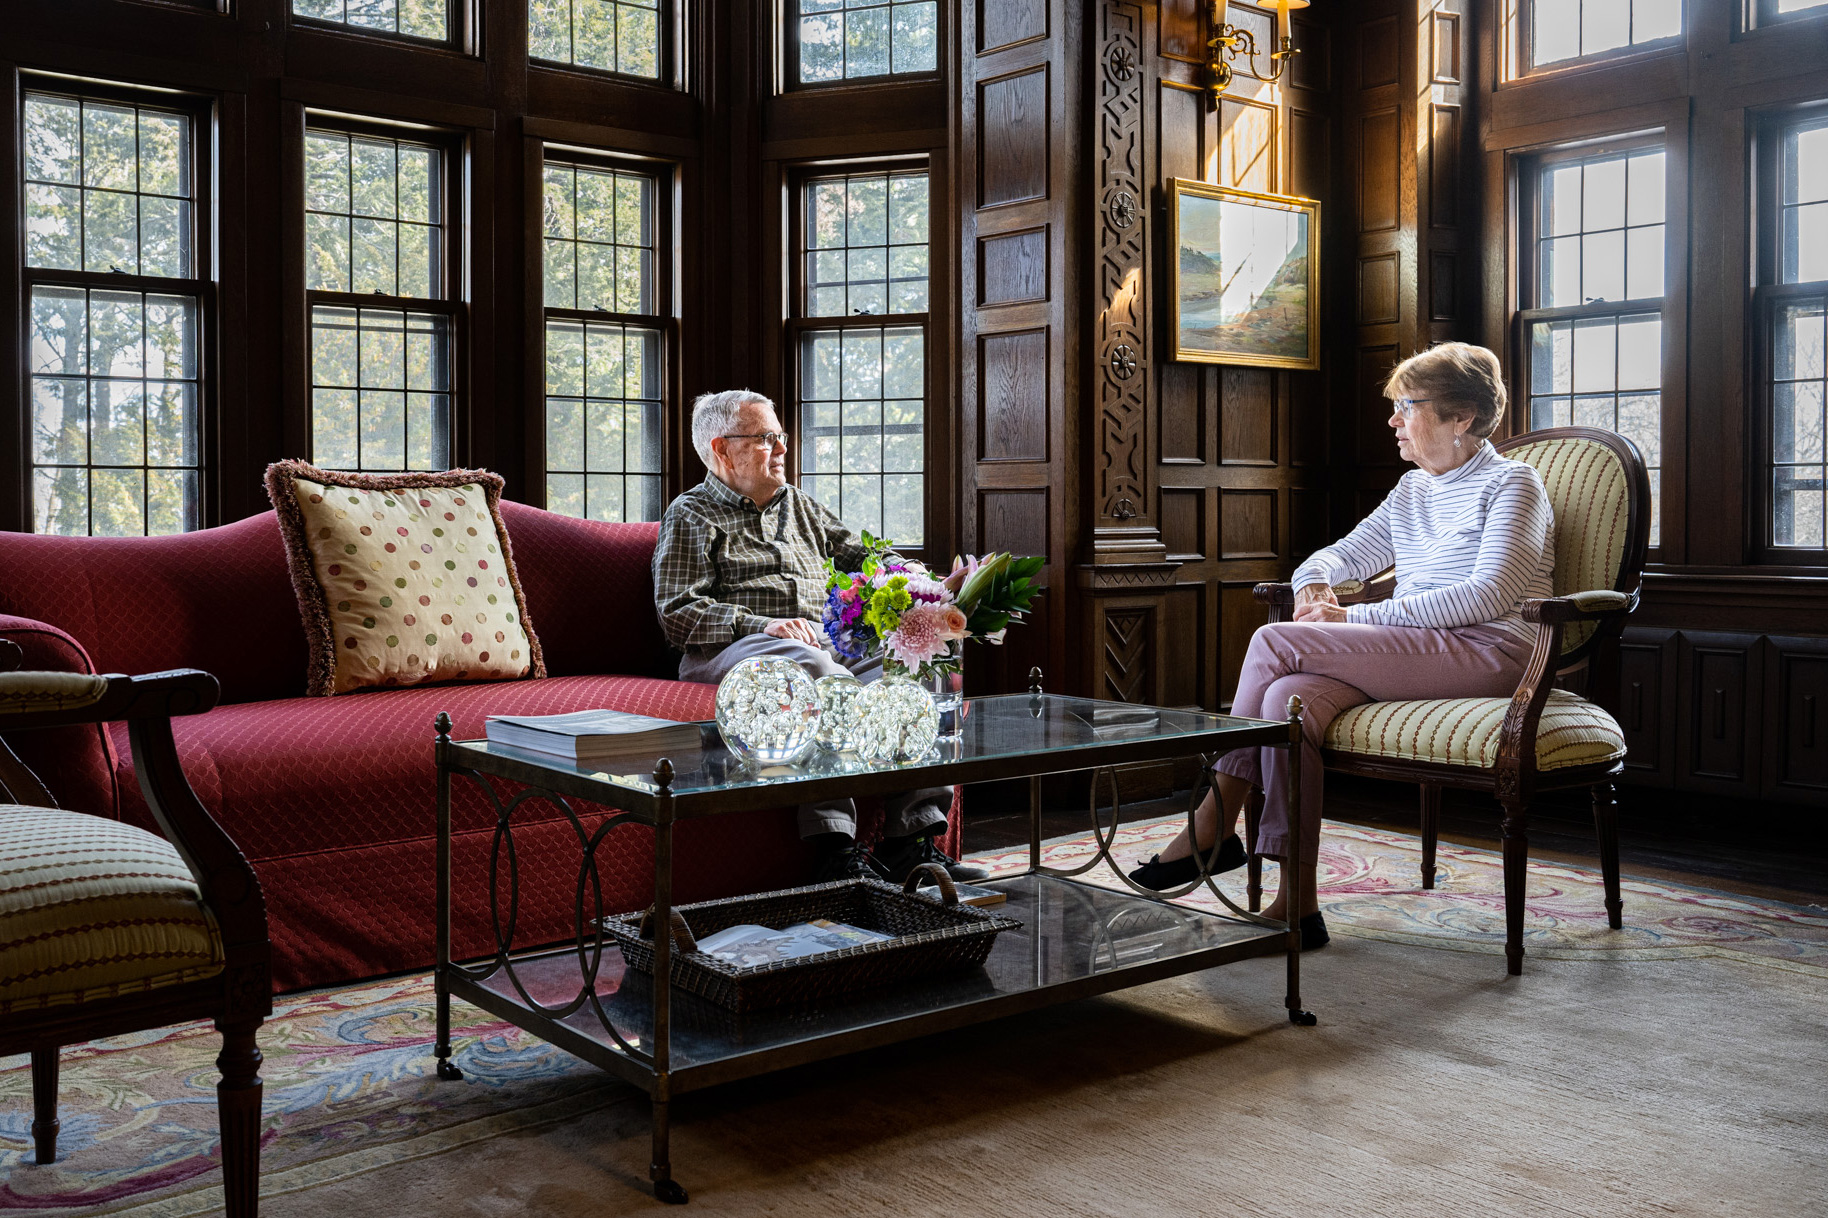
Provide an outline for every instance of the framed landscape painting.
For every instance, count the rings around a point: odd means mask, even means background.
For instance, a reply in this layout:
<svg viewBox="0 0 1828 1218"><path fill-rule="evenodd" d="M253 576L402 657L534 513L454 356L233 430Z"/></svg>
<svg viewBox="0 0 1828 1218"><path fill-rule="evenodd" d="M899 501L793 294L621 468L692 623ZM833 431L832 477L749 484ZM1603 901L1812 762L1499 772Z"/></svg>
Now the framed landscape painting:
<svg viewBox="0 0 1828 1218"><path fill-rule="evenodd" d="M1173 360L1292 369L1318 368L1319 279L1317 258L1310 255L1319 235L1319 203L1312 199L1256 193L1179 178L1171 179L1169 274Z"/></svg>

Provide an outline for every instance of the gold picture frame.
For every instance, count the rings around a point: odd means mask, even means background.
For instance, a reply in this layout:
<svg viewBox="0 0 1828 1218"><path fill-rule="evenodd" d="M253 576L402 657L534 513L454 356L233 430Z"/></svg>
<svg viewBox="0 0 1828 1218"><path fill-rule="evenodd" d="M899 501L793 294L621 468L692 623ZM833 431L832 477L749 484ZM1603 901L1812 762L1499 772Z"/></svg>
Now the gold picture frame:
<svg viewBox="0 0 1828 1218"><path fill-rule="evenodd" d="M1189 179L1170 178L1168 275L1173 361L1309 370L1319 368L1319 260L1312 255L1320 230L1320 203L1313 199L1240 190Z"/></svg>

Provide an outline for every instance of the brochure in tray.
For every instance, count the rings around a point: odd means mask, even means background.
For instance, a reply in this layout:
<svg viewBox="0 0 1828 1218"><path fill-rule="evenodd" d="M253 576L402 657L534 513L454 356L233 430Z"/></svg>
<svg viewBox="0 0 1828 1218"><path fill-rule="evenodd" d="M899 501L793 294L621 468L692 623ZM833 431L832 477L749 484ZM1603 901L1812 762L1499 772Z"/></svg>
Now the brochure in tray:
<svg viewBox="0 0 1828 1218"><path fill-rule="evenodd" d="M824 919L815 919L778 930L754 924L738 924L698 940L698 950L741 968L751 967L810 956L892 938L890 935Z"/></svg>
<svg viewBox="0 0 1828 1218"><path fill-rule="evenodd" d="M485 729L489 742L551 754L580 762L591 762L619 756L664 753L671 750L697 749L702 742L699 725L606 709L538 716L491 716Z"/></svg>

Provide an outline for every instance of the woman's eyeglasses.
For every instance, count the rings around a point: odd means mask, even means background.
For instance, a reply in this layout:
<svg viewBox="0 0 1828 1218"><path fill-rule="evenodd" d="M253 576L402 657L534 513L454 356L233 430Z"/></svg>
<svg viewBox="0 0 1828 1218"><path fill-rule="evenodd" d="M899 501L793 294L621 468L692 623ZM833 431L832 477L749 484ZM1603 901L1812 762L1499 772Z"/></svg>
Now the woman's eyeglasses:
<svg viewBox="0 0 1828 1218"><path fill-rule="evenodd" d="M772 450L777 443L784 449L788 446L789 440L788 434L783 432L765 432L761 433L747 433L727 434L721 437L727 439L742 439L755 440L759 442L759 447Z"/></svg>
<svg viewBox="0 0 1828 1218"><path fill-rule="evenodd" d="M1416 407L1423 403L1432 402L1432 399L1397 398L1392 400L1392 407L1395 412L1406 420L1413 417Z"/></svg>

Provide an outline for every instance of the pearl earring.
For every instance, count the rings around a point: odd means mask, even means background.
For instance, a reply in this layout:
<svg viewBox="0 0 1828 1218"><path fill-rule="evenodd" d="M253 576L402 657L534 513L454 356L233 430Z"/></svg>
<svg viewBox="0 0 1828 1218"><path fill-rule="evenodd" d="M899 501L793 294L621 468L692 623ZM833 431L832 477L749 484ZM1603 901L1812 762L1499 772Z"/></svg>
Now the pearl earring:
<svg viewBox="0 0 1828 1218"><path fill-rule="evenodd" d="M1453 445L1457 448L1462 447L1462 437L1457 434Z"/></svg>

